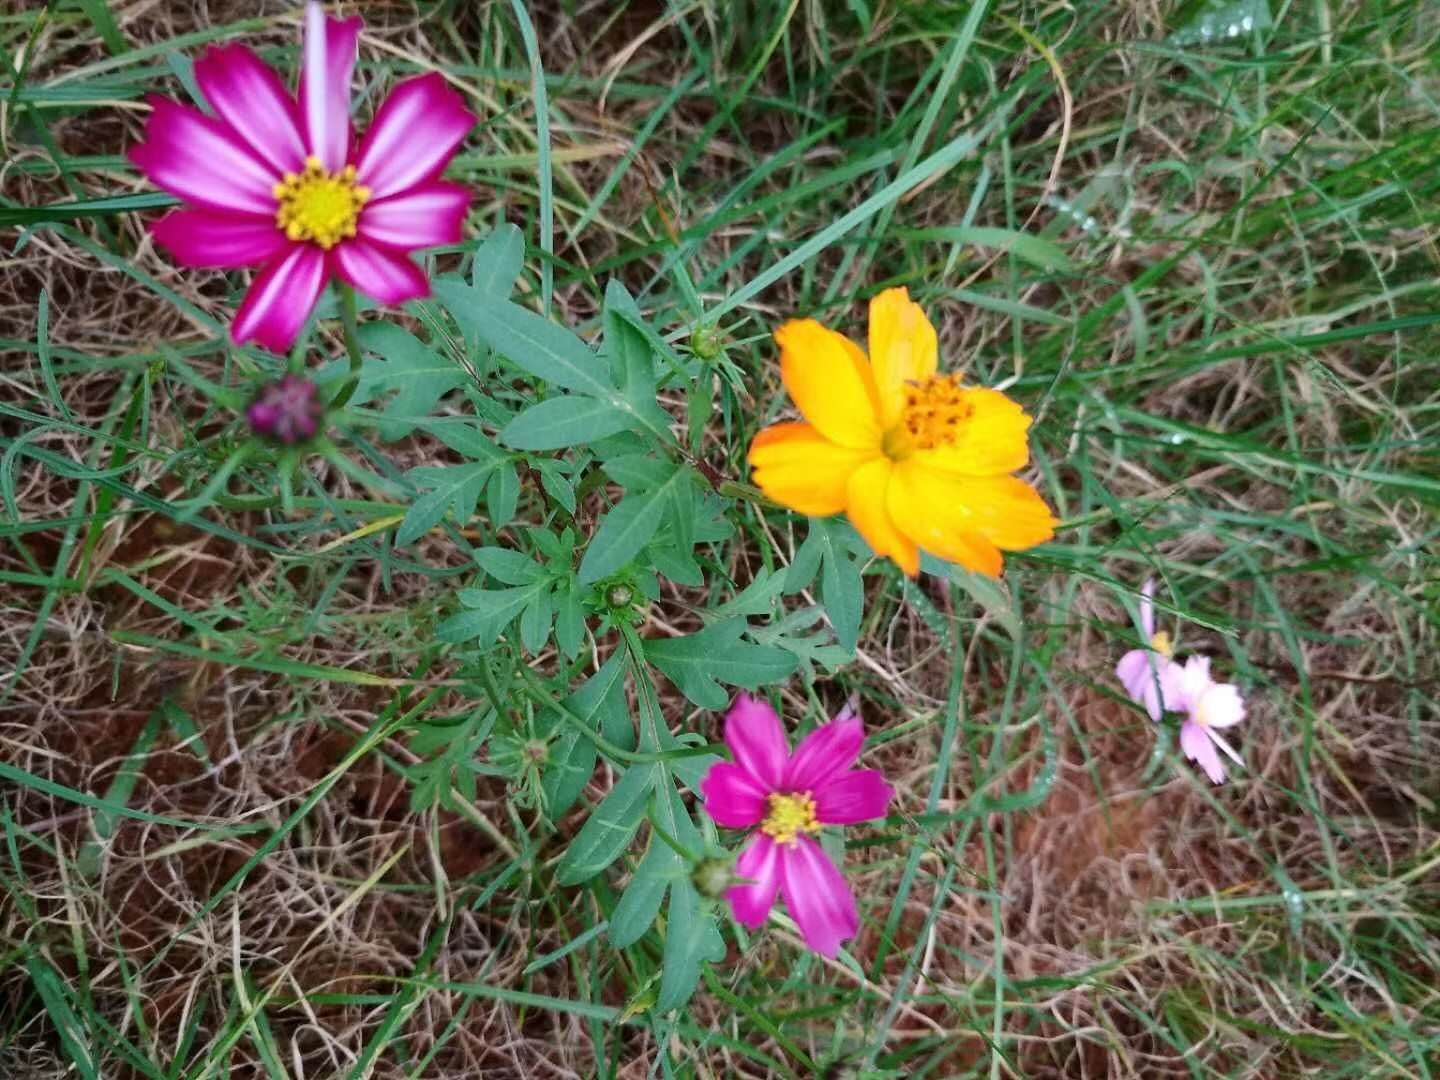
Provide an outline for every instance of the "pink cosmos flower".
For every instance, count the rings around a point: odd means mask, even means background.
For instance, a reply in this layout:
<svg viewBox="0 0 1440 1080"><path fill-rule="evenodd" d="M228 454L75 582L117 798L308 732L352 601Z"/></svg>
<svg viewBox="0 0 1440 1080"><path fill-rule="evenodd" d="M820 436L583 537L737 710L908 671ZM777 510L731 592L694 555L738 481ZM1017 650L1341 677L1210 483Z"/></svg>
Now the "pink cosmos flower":
<svg viewBox="0 0 1440 1080"><path fill-rule="evenodd" d="M859 931L859 907L842 873L814 838L824 826L854 824L883 818L895 791L877 770L851 771L865 743L862 722L850 707L807 737L791 755L780 719L768 704L741 694L726 717L725 740L736 761L714 765L700 784L706 810L721 827L757 830L736 863L735 872L749 883L730 888L725 895L738 922L753 930L764 924L779 892L812 951L834 958L843 942Z"/></svg>
<svg viewBox="0 0 1440 1080"><path fill-rule="evenodd" d="M1187 714L1179 735L1181 747L1187 758L1199 764L1215 785L1226 779L1225 765L1217 752L1217 746L1238 765L1244 765L1241 757L1216 730L1234 726L1246 718L1245 706L1237 686L1227 683L1217 683L1210 674L1210 658L1192 655L1183 666L1171 663L1173 674L1165 692L1171 708Z"/></svg>
<svg viewBox="0 0 1440 1080"><path fill-rule="evenodd" d="M368 134L357 143L349 118L350 84L362 19L331 20L313 0L307 5L303 68L298 102L250 48L236 44L211 47L195 64L195 79L216 116L155 96L144 141L128 155L154 184L191 204L154 224L153 235L183 264L196 267L260 268L231 328L236 343L253 340L277 353L291 347L332 276L381 302L396 305L429 295L429 280L408 255L416 250L459 241L471 196L465 188L438 179L476 119L437 73L410 79L397 86L377 112Z"/></svg>
<svg viewBox="0 0 1440 1080"><path fill-rule="evenodd" d="M1154 579L1144 585L1140 607L1141 626L1150 646L1125 653L1116 668L1116 674L1127 694L1146 709L1152 720L1159 721L1166 710L1185 714L1179 741L1187 759L1197 762L1215 784L1222 783L1227 775L1217 747L1237 764L1244 765L1240 756L1217 731L1240 723L1245 717L1245 704L1236 685L1216 682L1210 674L1210 658L1192 655L1183 665L1174 659L1169 633L1155 630L1153 605Z"/></svg>
<svg viewBox="0 0 1440 1080"><path fill-rule="evenodd" d="M1116 668L1116 675L1130 697L1145 707L1153 721L1159 721L1167 705L1163 689L1170 669L1175 666L1173 660L1173 648L1169 634L1164 631L1156 632L1153 606L1154 580L1150 579L1144 584L1139 608L1142 631L1150 647L1128 651L1121 659Z"/></svg>

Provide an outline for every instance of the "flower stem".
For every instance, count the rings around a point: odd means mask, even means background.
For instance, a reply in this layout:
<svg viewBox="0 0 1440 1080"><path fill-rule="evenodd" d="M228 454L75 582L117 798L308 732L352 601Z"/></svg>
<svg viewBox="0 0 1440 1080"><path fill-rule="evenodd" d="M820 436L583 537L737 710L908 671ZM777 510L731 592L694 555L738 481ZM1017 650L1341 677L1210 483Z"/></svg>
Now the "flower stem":
<svg viewBox="0 0 1440 1080"><path fill-rule="evenodd" d="M363 361L357 331L357 300L354 290L348 285L337 281L335 287L339 303L344 340L350 363L348 377L328 406L332 409L342 408L350 399L357 388Z"/></svg>

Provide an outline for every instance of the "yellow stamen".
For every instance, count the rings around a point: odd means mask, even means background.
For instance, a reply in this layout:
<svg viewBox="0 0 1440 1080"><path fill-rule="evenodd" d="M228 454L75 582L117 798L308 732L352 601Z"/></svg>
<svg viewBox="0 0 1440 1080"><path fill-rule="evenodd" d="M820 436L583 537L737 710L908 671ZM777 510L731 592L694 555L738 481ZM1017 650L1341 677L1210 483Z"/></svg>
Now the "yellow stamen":
<svg viewBox="0 0 1440 1080"><path fill-rule="evenodd" d="M968 399L958 374L933 376L905 387L903 408L899 423L885 435L883 447L887 455L896 460L902 460L917 450L929 450L957 444L963 425L973 416L974 406Z"/></svg>
<svg viewBox="0 0 1440 1080"><path fill-rule="evenodd" d="M302 174L286 173L283 180L274 186L273 193L279 203L276 216L277 224L291 240L313 242L328 251L342 240L356 235L360 213L371 194L369 189L356 183L356 169L349 164L339 173L329 173L317 157L308 157Z"/></svg>
<svg viewBox="0 0 1440 1080"><path fill-rule="evenodd" d="M1173 646L1168 632L1162 630L1154 634L1150 642L1150 648L1167 659L1171 659L1173 655Z"/></svg>
<svg viewBox="0 0 1440 1080"><path fill-rule="evenodd" d="M769 812L760 826L760 830L778 843L794 845L801 833L816 834L820 832L821 826L816 817L815 801L809 792L796 794L771 793L768 797Z"/></svg>

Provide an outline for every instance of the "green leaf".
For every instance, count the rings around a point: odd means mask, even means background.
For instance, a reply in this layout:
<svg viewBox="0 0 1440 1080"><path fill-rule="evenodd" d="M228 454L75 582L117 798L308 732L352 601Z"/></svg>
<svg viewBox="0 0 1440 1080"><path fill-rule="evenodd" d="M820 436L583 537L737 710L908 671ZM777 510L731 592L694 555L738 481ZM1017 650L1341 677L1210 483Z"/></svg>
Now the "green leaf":
<svg viewBox="0 0 1440 1080"><path fill-rule="evenodd" d="M477 293L471 295L463 308L451 307L452 314L463 327L523 371L556 386L619 403L619 395L606 379L605 365L585 343L567 329L514 303Z"/></svg>
<svg viewBox="0 0 1440 1080"><path fill-rule="evenodd" d="M631 427L635 421L630 414L603 400L571 395L566 395L543 401L526 409L501 430L500 439L515 449L530 451L551 450L595 441Z"/></svg>
<svg viewBox="0 0 1440 1080"><path fill-rule="evenodd" d="M401 546L408 545L426 533L443 519L447 512L453 511L458 523L463 524L472 517L484 486L494 468L491 463L482 462L456 466L422 466L410 470L407 477L419 487L429 490L413 503L396 533L396 543Z"/></svg>
<svg viewBox="0 0 1440 1080"><path fill-rule="evenodd" d="M460 592L461 602L469 609L445 620L436 629L437 640L453 644L472 641L481 648L487 648L495 642L511 620L520 614L536 595L546 590L549 586L544 581L517 587L498 590L467 589Z"/></svg>
<svg viewBox="0 0 1440 1080"><path fill-rule="evenodd" d="M492 528L498 529L506 525L514 519L517 507L519 494L519 481L518 474L512 462L506 461L496 467L490 478L486 492L487 509Z"/></svg>
<svg viewBox="0 0 1440 1080"><path fill-rule="evenodd" d="M597 758L596 744L551 710L546 731L558 729L562 732L551 744L549 758L542 780L546 812L553 821L564 814L574 803L590 780ZM624 650L617 650L604 665L563 703L572 716L593 731L609 731L615 727L629 724L624 675L626 666Z"/></svg>
<svg viewBox="0 0 1440 1080"><path fill-rule="evenodd" d="M482 294L503 298L508 297L523 269L525 246L523 235L518 226L507 222L494 229L479 246L472 260L471 285L474 290Z"/></svg>
<svg viewBox="0 0 1440 1080"><path fill-rule="evenodd" d="M797 592L809 585L819 570L820 576L819 595L840 646L852 654L857 647L863 611L862 561L854 556L860 540L846 524L830 519L811 519L809 531L786 576L785 589L787 593Z"/></svg>
<svg viewBox="0 0 1440 1080"><path fill-rule="evenodd" d="M702 900L698 892L688 878L682 878L672 886L668 909L661 985L655 1008L662 1013L683 1007L693 994L706 961L717 962L724 959L726 950L717 926L713 911Z"/></svg>
<svg viewBox="0 0 1440 1080"><path fill-rule="evenodd" d="M394 392L394 396L382 408L384 419L376 425L382 440L393 441L411 433L420 422L434 412L440 397L468 382L468 376L454 361L441 356L407 331L389 321L363 324L356 334L366 355L350 405L370 404ZM322 382L346 377L349 365L338 362L325 367L320 376Z"/></svg>
<svg viewBox="0 0 1440 1080"><path fill-rule="evenodd" d="M602 803L592 812L556 867L556 882L561 885L576 885L590 879L614 862L629 845L644 816L644 807L658 773L658 765L635 766L625 773Z"/></svg>
<svg viewBox="0 0 1440 1080"><path fill-rule="evenodd" d="M619 504L608 512L587 547L580 566L578 579L581 584L593 584L619 571L632 561L654 536L664 520L668 502L673 492L689 480L688 469L672 467L669 475L658 487L642 493L629 495Z"/></svg>
<svg viewBox="0 0 1440 1080"><path fill-rule="evenodd" d="M1038 236L1009 229L978 226L941 226L929 228L896 230L896 234L906 239L921 240L934 240L957 244L967 244L1000 250L1047 271L1073 271L1074 267L1067 253L1054 242Z"/></svg>
<svg viewBox="0 0 1440 1080"><path fill-rule="evenodd" d="M510 549L494 547L481 547L470 552L474 561L491 576L508 585L521 585L533 583L545 575L544 568L527 555Z"/></svg>
<svg viewBox="0 0 1440 1080"><path fill-rule="evenodd" d="M71 1006L64 981L53 967L37 953L31 953L26 959L26 969L45 1007L45 1011L58 1036L61 1047L79 1074L87 1080L98 1080L98 1074L90 1047L93 1035Z"/></svg>
<svg viewBox="0 0 1440 1080"><path fill-rule="evenodd" d="M799 662L795 655L783 649L746 643L739 640L748 627L744 619L734 618L717 623L686 637L644 641L646 658L663 672L690 701L703 708L718 710L728 705L729 695L720 687L719 682L752 690L783 680L795 671Z"/></svg>

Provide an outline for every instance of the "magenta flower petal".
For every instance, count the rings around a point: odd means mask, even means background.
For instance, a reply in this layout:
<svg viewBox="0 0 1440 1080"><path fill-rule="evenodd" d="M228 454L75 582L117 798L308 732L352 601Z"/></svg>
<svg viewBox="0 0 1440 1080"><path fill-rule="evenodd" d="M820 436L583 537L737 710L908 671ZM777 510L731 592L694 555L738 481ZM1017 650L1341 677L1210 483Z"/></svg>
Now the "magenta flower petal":
<svg viewBox="0 0 1440 1080"><path fill-rule="evenodd" d="M740 829L753 827L761 822L767 810L766 792L749 772L738 765L727 763L716 763L707 773L700 786L706 812L722 827Z"/></svg>
<svg viewBox="0 0 1440 1080"><path fill-rule="evenodd" d="M797 748L786 769L783 782L784 789L790 791L812 791L824 786L827 782L849 769L859 757L864 742L863 725L857 715L847 719L843 716L821 726L809 735Z"/></svg>
<svg viewBox="0 0 1440 1080"><path fill-rule="evenodd" d="M361 215L358 227L359 236L370 242L406 251L457 243L462 239L464 222L472 197L471 192L463 186L442 182L433 182L366 205Z"/></svg>
<svg viewBox="0 0 1440 1080"><path fill-rule="evenodd" d="M304 168L305 147L299 126L296 103L275 72L261 61L249 47L234 44L211 47L195 64L194 71L198 85L215 112L231 127L256 155L279 172L299 172Z"/></svg>
<svg viewBox="0 0 1440 1080"><path fill-rule="evenodd" d="M187 266L231 269L267 263L289 249L293 245L274 225L273 219L256 216L223 215L204 210L174 210L150 227L152 234L180 263Z"/></svg>
<svg viewBox="0 0 1440 1080"><path fill-rule="evenodd" d="M1182 726L1180 736L1181 747L1186 757L1198 763L1214 784L1221 784L1226 778L1225 768L1216 747L1208 734L1200 724L1187 720Z"/></svg>
<svg viewBox="0 0 1440 1080"><path fill-rule="evenodd" d="M189 202L221 212L274 216L276 205L272 189L280 177L277 171L254 156L243 142L226 125L191 108L163 98L150 97L153 110L146 124L146 141L130 149L129 157L155 185Z"/></svg>
<svg viewBox="0 0 1440 1080"><path fill-rule="evenodd" d="M359 181L371 190L373 198L380 200L438 177L477 118L463 105L463 99L437 74L429 74L400 83L382 104L360 148L356 164Z"/></svg>
<svg viewBox="0 0 1440 1080"><path fill-rule="evenodd" d="M313 244L294 245L289 253L265 268L255 279L238 312L232 328L232 337L238 345L253 340L275 353L284 353L291 347L313 310L328 277L324 252Z"/></svg>
<svg viewBox="0 0 1440 1080"><path fill-rule="evenodd" d="M849 825L884 818L895 793L893 788L878 770L863 770L834 777L814 791L816 818L822 825Z"/></svg>
<svg viewBox="0 0 1440 1080"><path fill-rule="evenodd" d="M358 38L364 22L358 17L342 21L326 17L320 4L311 0L306 9L303 70L301 83L300 110L307 149L330 173L339 172L347 163L352 135L349 113L351 79L358 54Z"/></svg>
<svg viewBox="0 0 1440 1080"><path fill-rule="evenodd" d="M420 268L406 256L361 240L350 240L339 245L330 252L335 274L366 295L392 306L399 306L410 300L420 299L430 295L429 280Z"/></svg>
<svg viewBox="0 0 1440 1080"><path fill-rule="evenodd" d="M808 947L824 956L835 958L842 942L854 936L860 926L856 901L843 875L817 843L807 837L800 837L796 844L783 847L781 853L781 890L790 913L799 927Z"/></svg>
<svg viewBox="0 0 1440 1080"><path fill-rule="evenodd" d="M741 693L726 716L724 738L738 765L752 776L766 792L780 790L788 755L788 745L780 719L769 704Z"/></svg>
<svg viewBox="0 0 1440 1080"><path fill-rule="evenodd" d="M735 874L753 884L732 886L725 894L736 920L751 930L759 929L767 919L780 885L781 848L768 836L756 833L735 864Z"/></svg>

